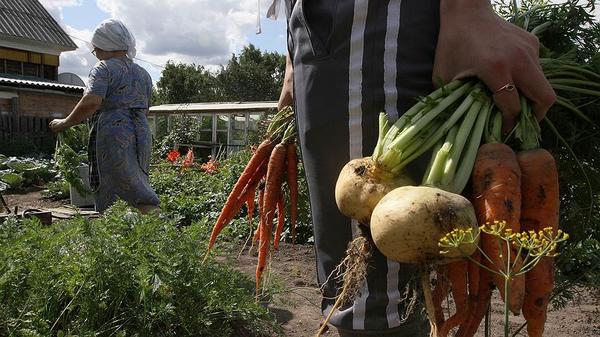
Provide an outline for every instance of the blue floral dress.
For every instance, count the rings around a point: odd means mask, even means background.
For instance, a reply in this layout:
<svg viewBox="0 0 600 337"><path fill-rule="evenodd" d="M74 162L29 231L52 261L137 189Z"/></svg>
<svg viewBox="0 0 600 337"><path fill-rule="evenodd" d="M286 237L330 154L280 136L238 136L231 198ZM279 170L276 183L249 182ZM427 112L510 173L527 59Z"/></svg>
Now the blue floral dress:
<svg viewBox="0 0 600 337"><path fill-rule="evenodd" d="M142 68L124 56L98 62L90 72L86 93L102 97L103 101L100 108L91 119L90 141L88 150L90 162L90 183L94 193L96 210L102 212L118 199L122 199L134 207L141 205L159 205L159 199L149 183L149 170L151 151L151 135L146 117L152 90L152 82L149 74Z"/></svg>

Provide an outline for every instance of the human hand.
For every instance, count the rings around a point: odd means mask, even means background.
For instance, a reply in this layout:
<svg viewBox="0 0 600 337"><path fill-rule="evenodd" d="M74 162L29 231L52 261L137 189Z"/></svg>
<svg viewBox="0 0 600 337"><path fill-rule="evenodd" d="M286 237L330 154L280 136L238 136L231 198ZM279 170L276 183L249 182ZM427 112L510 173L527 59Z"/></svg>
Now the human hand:
<svg viewBox="0 0 600 337"><path fill-rule="evenodd" d="M487 0L440 0L440 29L435 59L433 77L434 83L441 79L446 83L454 79L476 76L482 80L494 94L494 101L503 114L503 132L508 132L513 126L521 110L519 93L523 94L532 102L534 112L538 120L542 119L557 97L545 76L539 63L539 42L535 36L499 17L493 10Z"/></svg>
<svg viewBox="0 0 600 337"><path fill-rule="evenodd" d="M56 133L61 132L69 128L70 126L68 123L66 119L54 119L49 123L49 127L52 131Z"/></svg>

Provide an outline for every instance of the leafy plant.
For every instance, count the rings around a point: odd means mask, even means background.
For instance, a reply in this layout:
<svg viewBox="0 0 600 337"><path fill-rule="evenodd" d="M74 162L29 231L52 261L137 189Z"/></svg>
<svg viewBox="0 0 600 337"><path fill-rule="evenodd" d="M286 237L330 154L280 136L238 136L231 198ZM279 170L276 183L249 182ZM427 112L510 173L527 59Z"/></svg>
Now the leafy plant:
<svg viewBox="0 0 600 337"><path fill-rule="evenodd" d="M37 220L16 221L13 217L0 226L0 329L0 335L25 336L75 335L84 336L238 336L271 336L279 332L273 318L264 307L252 299L254 286L249 278L226 267L215 264L200 265L206 231L202 225L194 225L178 229L171 220L153 215L142 215L119 202L99 220L86 220L82 218L58 222L54 226L43 228Z"/></svg>
<svg viewBox="0 0 600 337"><path fill-rule="evenodd" d="M227 198L227 191L230 191L237 180L249 158L250 150L243 150L232 154L226 159L220 161L219 169L211 174L195 167L182 171L164 160L163 162L154 166L150 175L151 183L160 198L162 211L174 218L178 218L180 225L186 226L196 221L206 222L206 226L211 228ZM297 243L311 242L312 234L308 193L304 176L304 170L299 171L299 216L297 230ZM250 231L250 223L247 219L247 212L244 208L238 218L234 219L232 223L226 227L222 235L235 240L246 240ZM284 231L283 236L286 241L290 238L291 233ZM254 229L258 222L257 215L252 223Z"/></svg>
<svg viewBox="0 0 600 337"><path fill-rule="evenodd" d="M73 147L77 148L80 143L82 135L87 129L87 125L82 124L66 130L58 134L58 139L54 158L59 171L64 179L75 188L80 195L85 196L89 195L91 192L89 188L84 182L79 172L79 168L85 161L83 158L86 154L80 154L75 151Z"/></svg>

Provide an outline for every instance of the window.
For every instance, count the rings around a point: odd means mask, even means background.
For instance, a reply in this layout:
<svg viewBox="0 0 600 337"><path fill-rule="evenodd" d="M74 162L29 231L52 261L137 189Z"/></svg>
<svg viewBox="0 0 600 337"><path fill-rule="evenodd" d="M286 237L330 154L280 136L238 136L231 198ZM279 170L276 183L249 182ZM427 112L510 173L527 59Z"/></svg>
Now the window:
<svg viewBox="0 0 600 337"><path fill-rule="evenodd" d="M28 76L35 77L39 77L39 66L38 64L28 63L24 63L23 66L23 75Z"/></svg>
<svg viewBox="0 0 600 337"><path fill-rule="evenodd" d="M44 72L43 77L44 79L53 80L57 80L57 67L53 66L44 65Z"/></svg>
<svg viewBox="0 0 600 337"><path fill-rule="evenodd" d="M6 60L6 73L10 74L21 75L22 75L22 62L9 60Z"/></svg>

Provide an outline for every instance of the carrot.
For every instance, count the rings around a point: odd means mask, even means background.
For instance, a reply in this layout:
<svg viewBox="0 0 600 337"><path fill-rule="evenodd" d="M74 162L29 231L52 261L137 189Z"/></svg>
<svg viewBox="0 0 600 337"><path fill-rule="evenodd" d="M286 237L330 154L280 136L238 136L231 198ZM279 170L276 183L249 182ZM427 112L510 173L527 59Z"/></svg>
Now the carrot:
<svg viewBox="0 0 600 337"><path fill-rule="evenodd" d="M258 200L259 214L259 225L256 230L254 234L254 236L252 242L253 245L259 240L260 236L260 230L262 222L263 217L263 213L264 187L262 183L260 187L259 185L259 196Z"/></svg>
<svg viewBox="0 0 600 337"><path fill-rule="evenodd" d="M537 232L547 227L552 227L554 231L558 230L559 212L559 184L557 168L554 158L548 151L541 149L518 152L517 157L522 173L522 180L521 191L523 197L522 202L521 223L522 229L527 231L532 230ZM528 336L533 337L539 337L543 335L547 308L550 296L553 289L554 275L553 259L549 257L544 257L538 263L535 268L526 274L526 287L523 314L527 322Z"/></svg>
<svg viewBox="0 0 600 337"><path fill-rule="evenodd" d="M279 243L283 229L285 217L285 197L282 190L281 192L280 190L280 197L278 201L277 206L278 217L276 230L274 240L274 249L277 250L279 246Z"/></svg>
<svg viewBox="0 0 600 337"><path fill-rule="evenodd" d="M287 181L289 190L290 202L290 218L291 228L292 244L295 244L296 238L296 231L298 208L298 162L296 145L294 143L290 143L287 147Z"/></svg>
<svg viewBox="0 0 600 337"><path fill-rule="evenodd" d="M281 184L286 155L286 147L282 144L277 144L274 148L271 154L268 165L263 204L263 209L262 213L259 250L258 262L256 272L256 284L258 290L269 252L275 208L279 199L279 195L281 190Z"/></svg>
<svg viewBox="0 0 600 337"><path fill-rule="evenodd" d="M481 146L478 152L472 175L473 192L474 198L473 202L479 224L503 220L507 222L507 227L516 232L520 231L521 191L521 172L514 152L507 145L500 143L489 143ZM503 299L508 302L509 309L515 314L519 314L523 303L525 288L525 282L523 274L509 280L509 293L506 297L504 277L494 274L493 279ZM506 272L507 259L506 259L508 246L498 239L482 232L481 237L482 249L493 262L492 269ZM517 270L522 266L522 259L511 249L511 264L517 259Z"/></svg>
<svg viewBox="0 0 600 337"><path fill-rule="evenodd" d="M438 331L438 336L447 336L452 329L461 324L468 318L468 293L467 288L468 284L468 259L455 262L448 264L448 278L451 284L451 290L456 308L455 314L449 317L440 327Z"/></svg>
<svg viewBox="0 0 600 337"><path fill-rule="evenodd" d="M238 209L239 201L248 183L260 168L265 159L268 158L274 147L274 143L268 139L261 143L241 174L228 197L226 202L213 228L204 260L208 257L208 254L216 241L218 235L230 219L237 213Z"/></svg>
<svg viewBox="0 0 600 337"><path fill-rule="evenodd" d="M492 292L494 288L492 274L488 271L481 268L479 274L478 295L475 297L470 297L469 303L468 316L466 320L461 324L455 336L458 337L473 337L477 331L481 322L487 311L491 301ZM490 267L489 262L485 261L483 263L486 267Z"/></svg>
<svg viewBox="0 0 600 337"><path fill-rule="evenodd" d="M246 202L248 213L248 219L251 226L252 228L252 222L254 214L255 206L255 201L254 203L256 191L256 186L252 186L248 192L248 197L246 198Z"/></svg>
<svg viewBox="0 0 600 337"><path fill-rule="evenodd" d="M256 295L258 296L260 290L260 286L263 273L266 265L267 257L269 253L270 235L270 231L265 221L261 219L259 225L259 248L258 261L256 269Z"/></svg>
<svg viewBox="0 0 600 337"><path fill-rule="evenodd" d="M279 199L286 155L286 147L279 143L273 150L269 160L266 179L264 197L263 206L264 204L264 215L266 222L270 229L272 228L272 222L276 206Z"/></svg>

